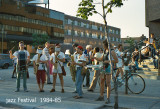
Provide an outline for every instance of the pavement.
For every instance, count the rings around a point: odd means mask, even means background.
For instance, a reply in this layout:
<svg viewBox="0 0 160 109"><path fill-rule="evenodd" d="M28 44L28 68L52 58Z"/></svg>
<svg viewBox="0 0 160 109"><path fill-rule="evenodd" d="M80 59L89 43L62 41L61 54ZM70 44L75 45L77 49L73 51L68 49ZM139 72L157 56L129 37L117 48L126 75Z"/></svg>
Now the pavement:
<svg viewBox="0 0 160 109"><path fill-rule="evenodd" d="M52 88L52 84L45 84L44 88L45 92L41 94L38 90L38 85L37 85L35 76L33 73L33 67L29 67L29 71L30 77L27 81L27 85L29 92L24 92L23 89L23 82L21 79L21 88L20 92L14 92L16 88L16 79L11 77L13 69L13 67L9 67L9 69L0 69L0 79L1 77L0 84L0 109L83 109L113 109L114 107L115 99L114 101L115 94L113 90L111 93L111 103L109 104L105 104L105 101L95 101L99 96L99 87L98 83L97 86L94 92L89 92L87 91L87 87L83 87L83 98L81 99L75 99L72 97L76 94L72 93L75 89L75 84L72 80L70 75L69 68L65 67L67 74L65 78L64 76L64 87L65 93L61 93L61 88L59 79L57 76L56 90L57 91L53 93L49 93ZM118 103L119 109L160 109L160 80L152 80L143 78L145 79L146 87L144 91L140 94L133 94L130 92L126 95L124 90L124 86L120 87L118 90ZM90 76L92 81L93 74L93 72L92 71ZM51 81L53 77L51 75ZM105 95L105 100L106 98L106 92Z"/></svg>

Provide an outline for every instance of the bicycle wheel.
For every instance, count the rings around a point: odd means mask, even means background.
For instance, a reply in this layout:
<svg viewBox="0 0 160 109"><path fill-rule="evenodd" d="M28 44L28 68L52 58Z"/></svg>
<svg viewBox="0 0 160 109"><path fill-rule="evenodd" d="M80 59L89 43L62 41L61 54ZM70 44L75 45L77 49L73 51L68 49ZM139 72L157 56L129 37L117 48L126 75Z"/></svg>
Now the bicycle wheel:
<svg viewBox="0 0 160 109"><path fill-rule="evenodd" d="M139 94L143 92L145 88L145 81L144 80L140 75L136 74L131 74L128 78L128 88L131 92L135 94Z"/></svg>

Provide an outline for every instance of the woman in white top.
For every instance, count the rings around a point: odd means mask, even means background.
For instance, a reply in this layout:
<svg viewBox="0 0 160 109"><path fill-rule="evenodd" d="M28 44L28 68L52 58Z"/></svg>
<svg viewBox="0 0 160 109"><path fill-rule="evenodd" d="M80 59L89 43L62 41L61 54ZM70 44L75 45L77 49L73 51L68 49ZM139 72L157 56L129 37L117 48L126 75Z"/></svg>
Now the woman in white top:
<svg viewBox="0 0 160 109"><path fill-rule="evenodd" d="M62 72L61 66L63 66L63 62L65 62L65 56L63 52L60 52L60 45L58 44L56 44L55 51L55 53L52 53L51 58L50 57L51 62L53 65L52 71L53 73L53 87L50 92L55 92L55 87L57 75L58 73L59 77L61 84L62 89L61 92L64 93L64 84Z"/></svg>
<svg viewBox="0 0 160 109"><path fill-rule="evenodd" d="M47 63L48 59L46 56L46 55L43 54L42 56L42 46L39 46L37 50L37 54L33 57L33 63L34 69L37 69L37 72L35 72L36 74L37 83L39 87L39 92L44 92L43 87L44 87L45 79L45 65L43 64ZM38 55L40 55L39 60L39 62L37 62L38 58Z"/></svg>

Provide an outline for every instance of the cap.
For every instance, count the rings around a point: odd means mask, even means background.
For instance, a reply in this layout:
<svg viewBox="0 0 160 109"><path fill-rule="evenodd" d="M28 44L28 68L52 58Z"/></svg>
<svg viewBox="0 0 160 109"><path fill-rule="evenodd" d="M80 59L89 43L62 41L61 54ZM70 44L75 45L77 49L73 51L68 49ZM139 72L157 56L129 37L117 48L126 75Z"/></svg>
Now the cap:
<svg viewBox="0 0 160 109"><path fill-rule="evenodd" d="M77 46L77 48L78 48L82 50L83 50L83 47L81 46Z"/></svg>

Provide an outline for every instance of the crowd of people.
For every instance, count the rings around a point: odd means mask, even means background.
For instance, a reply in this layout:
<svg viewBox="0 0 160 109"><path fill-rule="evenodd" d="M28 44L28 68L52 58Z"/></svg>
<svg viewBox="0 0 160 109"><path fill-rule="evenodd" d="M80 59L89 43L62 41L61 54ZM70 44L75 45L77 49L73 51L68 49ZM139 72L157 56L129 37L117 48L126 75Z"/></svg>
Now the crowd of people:
<svg viewBox="0 0 160 109"><path fill-rule="evenodd" d="M122 44L119 44L118 47L114 45L109 47L111 48L110 52L111 56L109 54L108 40L104 40L103 43L103 48L99 48L99 47L92 48L92 45L87 45L85 49L80 45L76 44L78 43L73 44L73 49L75 50L73 54L69 54L71 59L68 63L68 67L70 67L71 74L73 82L75 82L75 89L73 93L77 93L76 94L73 98L78 99L83 98L83 94L82 87L88 87L88 91L90 92L94 92L98 80L100 80L99 85L100 83L100 96L95 100L100 101L104 101L104 95L105 81L106 83L107 91L107 95L105 103L110 103L111 80L111 63L113 67L113 69L117 69L117 74L116 72L115 78L117 78L123 80L123 74L124 76L123 68L123 64L122 57L124 53ZM61 50L61 45L59 44L55 44L55 46L50 46L50 42L46 42L45 44L45 48L42 47L44 46L38 46L37 49L36 54L33 58L33 62L34 72L36 76L37 82L39 88L39 92L44 92L44 86L45 82L48 84L52 84L53 86L50 91L50 92L54 92L57 90L55 89L57 76L58 74L60 81L62 89L61 88L61 93L65 93L64 87L63 72L64 72L62 68L63 64L65 61L65 55ZM13 53L10 50L10 58L14 60L15 64L14 65L14 69L12 77L16 77L14 75L15 71L17 75L17 85L16 92L20 92L20 78L23 77L23 83L24 91L28 93L27 86L27 73L28 71L25 65L27 65L30 61L30 55L28 51L24 49L24 42L20 40L19 45L19 50ZM140 53L137 47L135 47L135 51L132 54L132 61L135 65L137 70L140 69L138 66L139 59L146 59L148 55L149 56L154 57L155 67L156 68L158 67L156 57L155 59L156 52L154 44L155 45L152 34L148 41L145 41L146 45L147 44ZM102 68L94 70L94 75L92 80L90 84L90 70L85 67L87 65L91 65L91 64L95 65L99 65L103 66ZM53 75L53 83L51 82L50 75ZM86 83L85 85L84 81L86 77ZM118 75L120 74L121 76Z"/></svg>

